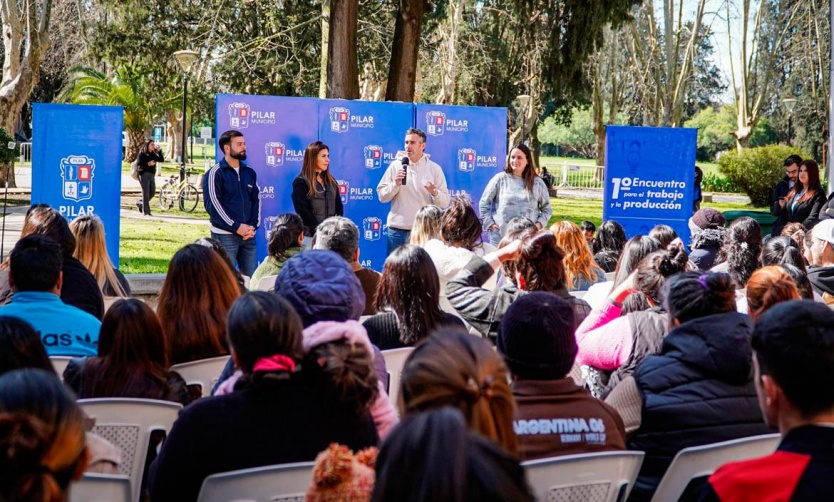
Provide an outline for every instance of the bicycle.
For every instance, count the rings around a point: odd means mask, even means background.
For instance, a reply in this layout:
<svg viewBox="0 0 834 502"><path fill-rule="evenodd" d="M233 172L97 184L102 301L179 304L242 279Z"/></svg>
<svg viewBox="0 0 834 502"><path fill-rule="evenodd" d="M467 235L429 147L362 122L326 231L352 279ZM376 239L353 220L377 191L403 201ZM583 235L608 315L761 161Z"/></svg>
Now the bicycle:
<svg viewBox="0 0 834 502"><path fill-rule="evenodd" d="M178 201L179 210L187 212L193 212L196 208L200 200L199 192L193 183L190 181L189 176L198 172L190 169L186 171L185 179L180 181L178 175L171 175L159 190L158 198L161 209L166 210L170 210L173 206L175 200Z"/></svg>

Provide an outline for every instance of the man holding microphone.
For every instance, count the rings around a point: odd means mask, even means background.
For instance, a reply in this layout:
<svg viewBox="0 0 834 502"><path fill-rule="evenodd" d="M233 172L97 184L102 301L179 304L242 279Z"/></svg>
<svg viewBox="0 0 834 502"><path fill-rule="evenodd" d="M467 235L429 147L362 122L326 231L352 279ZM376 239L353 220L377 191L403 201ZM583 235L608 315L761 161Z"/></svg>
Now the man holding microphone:
<svg viewBox="0 0 834 502"><path fill-rule="evenodd" d="M421 129L411 128L406 131L405 142L405 152L398 152L397 159L389 165L377 187L377 193L381 203L391 202L391 207L387 219L388 232L387 243L387 255L399 246L408 242L411 230L416 214L422 207L432 204L442 208L448 205L450 198L444 174L440 166L429 159L429 155L424 153L426 146L426 135Z"/></svg>

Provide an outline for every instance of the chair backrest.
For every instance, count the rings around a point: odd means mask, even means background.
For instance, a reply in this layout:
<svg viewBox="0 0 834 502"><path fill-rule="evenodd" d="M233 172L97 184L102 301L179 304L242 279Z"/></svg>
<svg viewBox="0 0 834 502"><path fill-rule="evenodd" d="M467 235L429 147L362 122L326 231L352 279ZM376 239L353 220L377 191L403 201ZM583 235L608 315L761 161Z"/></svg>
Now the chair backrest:
<svg viewBox="0 0 834 502"><path fill-rule="evenodd" d="M654 501L678 500L692 479L710 475L719 467L726 463L760 457L773 453L781 440L781 436L777 434L770 434L739 439L682 449L675 457L662 479L652 499Z"/></svg>
<svg viewBox="0 0 834 502"><path fill-rule="evenodd" d="M69 502L131 502L131 488L130 479L125 475L113 475L88 473L80 480L73 483L70 488Z"/></svg>
<svg viewBox="0 0 834 502"><path fill-rule="evenodd" d="M260 279L257 285L257 291L263 291L267 292L274 291L275 287L275 283L278 275L268 275L270 276L265 276Z"/></svg>
<svg viewBox="0 0 834 502"><path fill-rule="evenodd" d="M613 281L616 273L614 272L607 272L606 274L605 272L605 277L606 281Z"/></svg>
<svg viewBox="0 0 834 502"><path fill-rule="evenodd" d="M585 502L606 502L625 501L637 476L644 457L644 452L623 451L564 456L524 462L523 467L537 500L556 502L580 501Z"/></svg>
<svg viewBox="0 0 834 502"><path fill-rule="evenodd" d="M119 467L120 473L125 474L130 478L131 486L132 500L136 502L140 500L142 478L151 432L158 429L169 433L183 405L171 402L145 399L113 398L79 399L79 404L88 416L95 419L96 424L91 431L122 449L122 463Z"/></svg>
<svg viewBox="0 0 834 502"><path fill-rule="evenodd" d="M569 294L575 298L582 299L587 293L587 291L570 291Z"/></svg>
<svg viewBox="0 0 834 502"><path fill-rule="evenodd" d="M231 356L221 356L219 357L198 360L174 365L170 369L180 374L185 381L187 385L200 385L202 396L205 397L210 395L212 389L219 378L228 361Z"/></svg>
<svg viewBox="0 0 834 502"><path fill-rule="evenodd" d="M60 378L63 382L63 375L64 371L70 362L73 358L73 356L49 356L50 361L53 367Z"/></svg>
<svg viewBox="0 0 834 502"><path fill-rule="evenodd" d="M400 380L403 367L407 358L413 350L413 347L401 348L381 351L385 361L387 370L389 374L389 387L388 392L390 401L396 408L400 387Z"/></svg>
<svg viewBox="0 0 834 502"><path fill-rule="evenodd" d="M258 502L303 502L307 491L311 484L314 462L303 462L248 469L216 474L209 476L204 480L197 502L226 502L235 501Z"/></svg>

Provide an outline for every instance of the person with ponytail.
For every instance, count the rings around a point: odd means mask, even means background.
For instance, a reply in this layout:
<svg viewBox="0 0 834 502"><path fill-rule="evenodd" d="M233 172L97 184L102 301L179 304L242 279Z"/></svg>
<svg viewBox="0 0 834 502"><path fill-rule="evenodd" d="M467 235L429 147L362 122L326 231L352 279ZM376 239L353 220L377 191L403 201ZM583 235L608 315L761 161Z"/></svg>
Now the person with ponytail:
<svg viewBox="0 0 834 502"><path fill-rule="evenodd" d="M555 236L547 230L528 229L519 233L515 240L503 239L500 248L481 257L473 256L463 269L447 284L447 298L452 306L462 318L484 336L495 342L500 322L509 307L516 298L528 291L544 291L553 293L569 302L574 310L576 322L581 322L591 310L587 303L570 295L567 289L565 268L563 262L566 253L557 245ZM502 264L508 283L494 289L487 289L482 287Z"/></svg>
<svg viewBox="0 0 834 502"><path fill-rule="evenodd" d="M748 314L754 322L767 310L779 303L801 298L794 279L779 265L769 265L754 272L747 284L746 290L747 306ZM778 237L770 240L780 239Z"/></svg>
<svg viewBox="0 0 834 502"><path fill-rule="evenodd" d="M789 264L799 268L804 272L806 271L805 261L802 255L802 250L797 242L790 237L786 236L771 237L764 246L761 252L761 260L764 267L775 265Z"/></svg>
<svg viewBox="0 0 834 502"><path fill-rule="evenodd" d="M317 226L326 219L332 216L344 216L343 206L339 193L338 183L329 170L330 161L329 152L329 147L321 141L315 141L306 148L303 159L302 170L292 183L292 193L291 197L295 211L303 221L305 238L310 239L315 235Z"/></svg>
<svg viewBox="0 0 834 502"><path fill-rule="evenodd" d="M291 257L301 252L305 229L301 217L293 213L284 213L275 218L274 224L269 236L267 247L268 256L258 267L250 280L250 290L258 290L260 280L264 277L278 275L285 262Z"/></svg>
<svg viewBox="0 0 834 502"><path fill-rule="evenodd" d="M234 393L194 402L181 412L150 471L149 489L154 502L196 500L204 479L214 473L285 463L311 461L332 442L342 444L355 451L378 444L379 438L369 410L378 388L367 347L362 343L339 344L337 348L325 346L304 356L305 348L300 317L286 300L265 292L250 292L240 297L230 309L228 317L228 335L233 359L244 375L234 384ZM357 371L365 371L371 374L357 375Z"/></svg>
<svg viewBox="0 0 834 502"><path fill-rule="evenodd" d="M749 217L742 217L732 222L727 229L726 237L717 260L718 265L714 266L710 271L730 273L737 290L744 288L752 273L761 266L762 240L761 228L757 221Z"/></svg>
<svg viewBox="0 0 834 502"><path fill-rule="evenodd" d="M752 374L750 338L754 325L749 316L736 312L734 280L726 273L685 272L669 278L663 286L660 296L667 312L670 331L663 340L659 354L648 356L637 365L632 376L625 379L614 389L606 400L620 413L629 436L628 449L647 453L629 500L650 500L666 470L680 449L763 434L771 432L764 422L758 402Z"/></svg>
<svg viewBox="0 0 834 502"><path fill-rule="evenodd" d="M618 382L632 373L636 365L647 355L657 353L668 330L668 320L661 301L660 290L667 278L684 271L688 262L687 254L678 246L673 244L666 250L659 250L647 256L639 262L635 271L625 280L612 290L607 301L600 308L595 308L576 330L576 336L578 347L577 362L589 368L588 381L591 392L595 397L604 398ZM637 295L648 304L648 310L630 310L624 313L624 303Z"/></svg>
<svg viewBox="0 0 834 502"><path fill-rule="evenodd" d="M38 369L20 369L3 374L0 378L0 500L7 501L48 502L62 502L67 501L71 482L82 477L89 458L85 437L85 417L71 394L52 373Z"/></svg>
<svg viewBox="0 0 834 502"><path fill-rule="evenodd" d="M426 411L448 406L458 409L462 414L470 429L502 445L507 452L515 456L519 453L518 439L514 431L512 422L515 411L515 403L509 383L509 372L501 355L497 353L487 341L456 330L439 330L436 334L416 347L403 366L398 406L401 414L404 418Z"/></svg>

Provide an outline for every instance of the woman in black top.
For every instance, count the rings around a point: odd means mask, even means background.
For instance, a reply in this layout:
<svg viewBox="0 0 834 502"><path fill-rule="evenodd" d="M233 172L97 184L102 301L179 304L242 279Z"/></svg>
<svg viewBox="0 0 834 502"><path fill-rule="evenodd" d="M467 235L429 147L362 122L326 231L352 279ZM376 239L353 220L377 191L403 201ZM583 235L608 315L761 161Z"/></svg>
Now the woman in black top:
<svg viewBox="0 0 834 502"><path fill-rule="evenodd" d="M785 225L792 222L802 223L805 228L809 230L819 221L821 211L826 203L826 195L821 186L818 164L812 160L805 160L800 165L798 177L794 186L788 193L785 198L778 201L781 207L779 218L771 235L778 236Z"/></svg>
<svg viewBox="0 0 834 502"><path fill-rule="evenodd" d="M150 201L153 197L156 189L155 184L155 176L157 168L157 163L164 160L163 154L160 147L152 140L147 140L145 144L138 155L137 162L139 176L139 180L142 190L142 201L137 203L137 208L147 216L151 216L150 207Z"/></svg>
<svg viewBox="0 0 834 502"><path fill-rule="evenodd" d="M302 170L292 185L292 199L295 211L303 219L306 237L312 237L315 233L317 226L329 216L344 216L343 205L338 190L338 183L329 171L329 147L320 141L309 144L304 154Z"/></svg>
<svg viewBox="0 0 834 502"><path fill-rule="evenodd" d="M440 296L440 279L431 258L422 247L411 245L404 245L394 251L386 260L376 294L375 308L380 313L366 319L363 323L373 344L382 350L413 346L429 336L434 330L442 325L457 326L466 331L465 325L458 317L442 311L439 306Z"/></svg>

